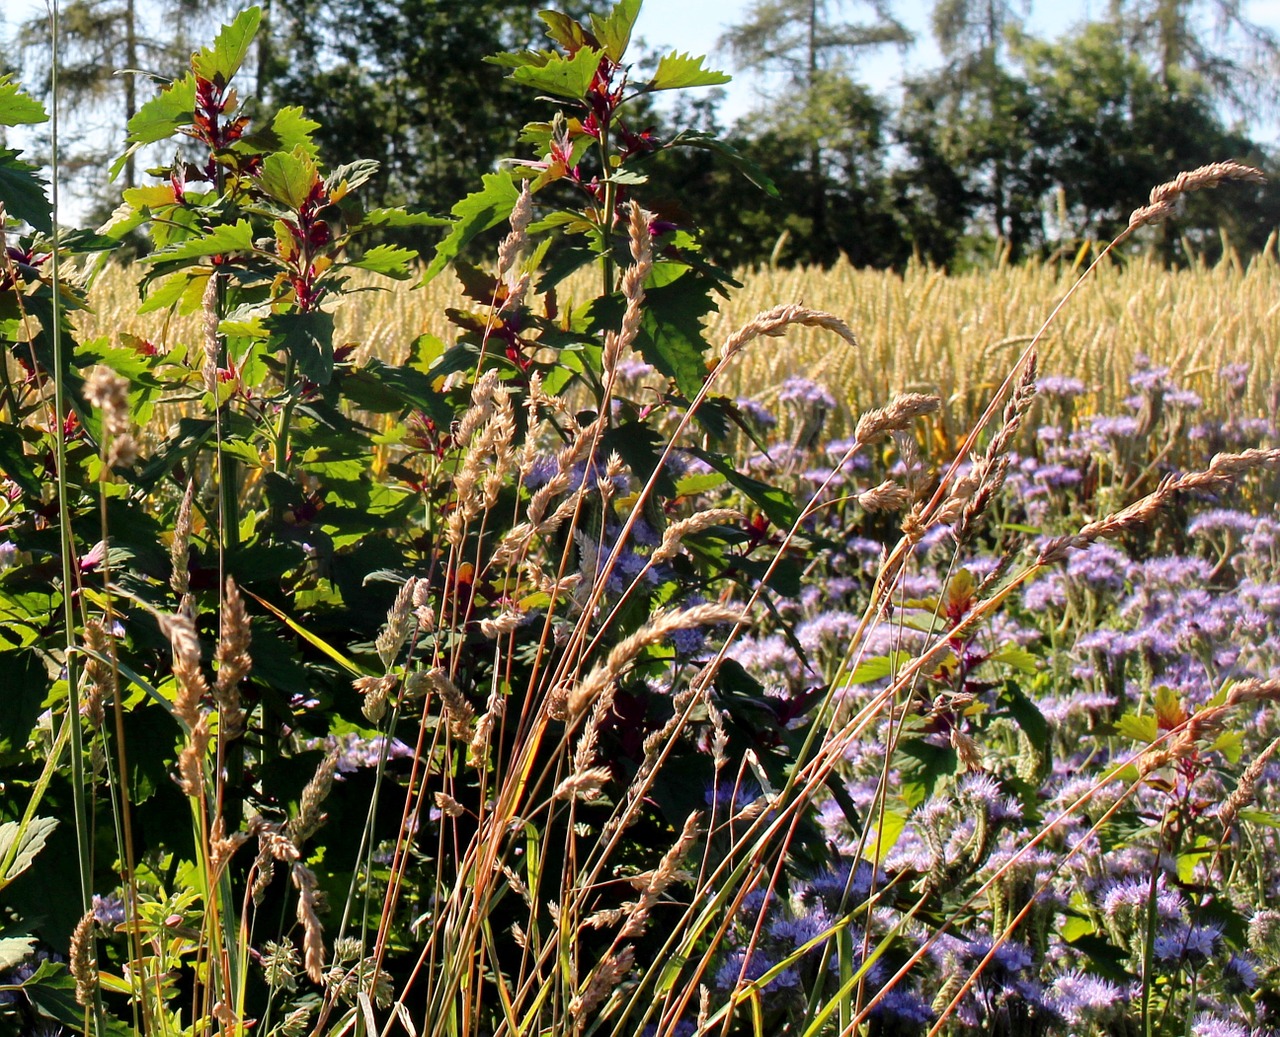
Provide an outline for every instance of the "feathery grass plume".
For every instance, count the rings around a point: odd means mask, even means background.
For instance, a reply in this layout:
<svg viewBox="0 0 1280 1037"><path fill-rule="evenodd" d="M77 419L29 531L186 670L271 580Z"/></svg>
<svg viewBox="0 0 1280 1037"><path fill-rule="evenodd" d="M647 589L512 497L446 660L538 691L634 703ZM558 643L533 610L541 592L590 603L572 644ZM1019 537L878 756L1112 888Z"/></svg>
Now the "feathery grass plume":
<svg viewBox="0 0 1280 1037"><path fill-rule="evenodd" d="M82 703L82 712L93 728L100 728L105 720L104 703L111 701L117 690L117 680L115 668L108 660L114 658L114 646L101 621L95 617L85 622L84 637L86 647L95 654L85 656L86 691Z"/></svg>
<svg viewBox="0 0 1280 1037"><path fill-rule="evenodd" d="M857 338L844 321L826 312L815 310L796 304L782 304L760 313L725 340L720 351L722 360L727 360L755 339L762 336L778 337L791 325L821 327L838 335L854 347L858 346Z"/></svg>
<svg viewBox="0 0 1280 1037"><path fill-rule="evenodd" d="M354 679L352 683L355 691L362 696L362 713L372 723L378 723L386 713L387 700L397 681L395 674L388 674L381 677L363 676Z"/></svg>
<svg viewBox="0 0 1280 1037"><path fill-rule="evenodd" d="M390 669L412 630L412 616L411 611L414 593L417 583L416 577L409 577L399 589L392 607L388 610L386 624L375 640L375 648L385 669Z"/></svg>
<svg viewBox="0 0 1280 1037"><path fill-rule="evenodd" d="M325 954L323 939L323 929L318 915L316 899L317 883L315 873L301 863L293 863L290 873L292 881L298 892L297 918L303 929L303 967L313 984L323 983Z"/></svg>
<svg viewBox="0 0 1280 1037"><path fill-rule="evenodd" d="M300 798L298 814L287 824L287 835L300 850L307 839L319 829L327 819L327 815L320 809L332 787L337 767L339 752L334 748L323 758L312 778L304 788Z"/></svg>
<svg viewBox="0 0 1280 1037"><path fill-rule="evenodd" d="M854 437L859 444L868 445L889 433L906 430L916 418L937 411L941 403L940 397L934 394L907 392L895 395L886 407L869 410L862 415L856 425Z"/></svg>
<svg viewBox="0 0 1280 1037"><path fill-rule="evenodd" d="M436 805L444 815L453 818L461 817L467 810L453 797L442 791L436 791L433 795Z"/></svg>
<svg viewBox="0 0 1280 1037"><path fill-rule="evenodd" d="M220 731L229 739L242 732L244 718L238 686L253 668L249 650L251 635L249 618L237 586L232 578L228 577L225 583L221 612L220 636L215 655L217 673L213 689L213 697L219 708Z"/></svg>
<svg viewBox="0 0 1280 1037"><path fill-rule="evenodd" d="M219 274L215 272L209 276L202 297L203 364L201 371L205 389L217 402L217 397L220 347L218 329L219 322L218 303L218 288Z"/></svg>
<svg viewBox="0 0 1280 1037"><path fill-rule="evenodd" d="M266 821L259 815L253 815L248 826L248 835L258 837L258 852L250 873L255 878L249 890L255 906L261 906L275 872L275 861L291 864L300 858L300 851L285 832L285 826L279 823Z"/></svg>
<svg viewBox="0 0 1280 1037"><path fill-rule="evenodd" d="M1234 827L1240 812L1252 802L1256 793L1258 782L1270 762L1280 750L1280 736L1267 744L1264 748L1249 764L1239 779L1236 786L1224 801L1217 814L1217 819L1222 826L1222 838L1225 842Z"/></svg>
<svg viewBox="0 0 1280 1037"><path fill-rule="evenodd" d="M857 495L856 499L859 506L867 512L898 511L911 503L912 495L905 487L891 481L885 481Z"/></svg>
<svg viewBox="0 0 1280 1037"><path fill-rule="evenodd" d="M195 483L193 478L188 483L175 518L173 536L170 547L171 575L169 580L171 589L180 602L179 611L188 614L191 610L189 578L189 561L188 556L192 523L192 508L195 489Z"/></svg>
<svg viewBox="0 0 1280 1037"><path fill-rule="evenodd" d="M131 467L137 459L137 444L131 433L132 424L128 397L129 381L105 365L95 365L86 378L83 391L86 402L101 411L107 467Z"/></svg>
<svg viewBox="0 0 1280 1037"><path fill-rule="evenodd" d="M686 818L680 835L676 842L663 856L657 868L651 873L639 899L631 910L624 925L617 935L618 940L630 939L642 935L647 927L650 913L668 887L680 877L679 866L699 836L701 813L696 810Z"/></svg>
<svg viewBox="0 0 1280 1037"><path fill-rule="evenodd" d="M1037 566L1046 566L1064 560L1072 549L1083 549L1099 539L1113 539L1135 527L1146 523L1180 491L1215 489L1231 484L1242 475L1256 468L1280 464L1280 449L1250 449L1237 453L1220 453L1214 456L1207 470L1176 476L1167 476L1152 492L1117 512L1086 524L1078 532L1053 539L1042 548L1036 560Z"/></svg>
<svg viewBox="0 0 1280 1037"><path fill-rule="evenodd" d="M1152 188L1147 205L1133 211L1129 219L1127 231L1132 231L1144 225L1159 222L1174 214L1176 200L1182 195L1200 190L1214 188L1224 181L1235 181L1255 183L1264 183L1266 178L1260 169L1233 161L1221 161L1202 166L1190 171L1180 172L1174 179Z"/></svg>
<svg viewBox="0 0 1280 1037"><path fill-rule="evenodd" d="M612 648L603 664L595 666L570 694L567 706L569 718L575 719L617 680L636 656L645 648L662 640L675 631L722 623L744 623L747 617L741 610L707 602L682 611L658 611L638 630Z"/></svg>
<svg viewBox="0 0 1280 1037"><path fill-rule="evenodd" d="M661 564L670 560L678 554L684 538L703 531L713 526L745 520L745 518L739 510L731 508L711 508L672 523L664 533L661 544L652 552L650 560L653 565Z"/></svg>
<svg viewBox="0 0 1280 1037"><path fill-rule="evenodd" d="M580 1029L585 1021L585 1015L598 1005L617 987L630 971L634 961L634 947L627 945L610 954L593 969L582 992L573 997L569 1005L569 1013L574 1021L575 1029Z"/></svg>
<svg viewBox="0 0 1280 1037"><path fill-rule="evenodd" d="M69 958L69 970L75 982L74 996L77 1003L83 1007L88 1007L93 1004L99 981L93 932L95 919L93 911L89 911L82 916L75 927L70 941Z"/></svg>
<svg viewBox="0 0 1280 1037"><path fill-rule="evenodd" d="M432 688L441 701L450 732L454 738L469 744L475 736L476 714L472 706L443 669L436 667L426 672Z"/></svg>
<svg viewBox="0 0 1280 1037"><path fill-rule="evenodd" d="M515 310L520 306L529 281L528 275L517 273L517 265L527 239L527 228L532 216L532 194L528 181L525 181L509 218L510 231L499 244L497 278L508 288L508 296L502 307L503 311Z"/></svg>
<svg viewBox="0 0 1280 1037"><path fill-rule="evenodd" d="M203 792L203 767L211 736L208 713L201 705L203 699L210 695L210 690L201 668L201 648L191 617L180 614L158 614L156 618L162 632L170 642L172 651L172 670L177 686L173 707L174 713L187 728L187 741L179 755L178 764L179 782L186 796L197 797Z"/></svg>
<svg viewBox="0 0 1280 1037"><path fill-rule="evenodd" d="M555 800L577 799L587 801L598 798L602 795L602 787L611 777L611 769L607 766L596 766L576 771L565 778L557 785L552 795Z"/></svg>
<svg viewBox="0 0 1280 1037"><path fill-rule="evenodd" d="M620 332L606 332L602 360L602 367L607 379L613 373L621 357L633 347L643 316L643 305L645 297L644 282L652 270L652 240L651 229L654 216L633 200L630 205L629 238L633 263L622 276L621 290L626 303Z"/></svg>
<svg viewBox="0 0 1280 1037"><path fill-rule="evenodd" d="M235 853L251 837L245 832L233 832L229 836L226 832L226 823L224 817L220 815L214 819L210 832L210 869L212 874L218 876Z"/></svg>

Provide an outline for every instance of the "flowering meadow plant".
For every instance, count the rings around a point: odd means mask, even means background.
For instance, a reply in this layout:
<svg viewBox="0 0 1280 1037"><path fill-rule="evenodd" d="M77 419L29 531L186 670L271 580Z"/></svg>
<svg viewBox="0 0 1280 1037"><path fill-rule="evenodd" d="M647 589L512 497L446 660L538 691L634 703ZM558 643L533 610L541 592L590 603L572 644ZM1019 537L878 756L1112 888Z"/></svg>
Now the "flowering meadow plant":
<svg viewBox="0 0 1280 1037"><path fill-rule="evenodd" d="M826 434L837 390L796 376L762 399L729 395L721 381L742 355L805 326L859 349L840 317L785 302L710 343L703 322L737 282L702 256L695 228L644 207L645 161L674 147L713 149L771 190L727 145L696 133L661 140L632 121L638 98L725 81L698 58L670 53L645 75L626 58L639 0L585 23L545 11L551 48L493 59L548 102L549 119L525 128L530 153L494 171L446 217L362 205L371 162L320 169L310 120L298 108L250 115L234 89L263 14L247 9L130 121L130 152L178 139L177 153L94 234L59 230L30 166L3 156L6 247L0 296L3 509L0 788L0 1025L22 1033L541 1035L582 1034L1239 1034L1272 1027L1280 945L1273 872L1280 598L1274 585L1279 538L1272 419L1185 391L1171 372L1139 364L1122 414L1092 414L1084 385L1037 375L1036 336L968 435L940 435L938 396L905 391L862 414L839 441ZM405 328L401 364L334 340L334 318L360 273L424 283L450 272L463 286L452 343ZM150 341L128 329L82 343L74 329L98 256L141 227L151 234L138 310L198 314L198 337ZM1169 215L1178 195L1258 173L1220 162L1157 187L1122 237ZM39 122L41 106L3 82L0 123ZM383 228L440 235L426 254L374 241Z"/></svg>

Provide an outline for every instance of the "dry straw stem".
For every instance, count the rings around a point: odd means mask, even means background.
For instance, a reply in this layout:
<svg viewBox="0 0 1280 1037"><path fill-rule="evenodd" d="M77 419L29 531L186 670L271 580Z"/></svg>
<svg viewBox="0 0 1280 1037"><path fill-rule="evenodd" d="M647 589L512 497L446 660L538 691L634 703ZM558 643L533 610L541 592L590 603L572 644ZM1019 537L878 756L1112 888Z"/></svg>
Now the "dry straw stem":
<svg viewBox="0 0 1280 1037"><path fill-rule="evenodd" d="M305 841L321 827L327 818L321 808L331 789L336 772L338 759L337 749L325 755L313 777L304 788L300 799L299 812L287 825L287 835L296 847L300 850Z"/></svg>
<svg viewBox="0 0 1280 1037"><path fill-rule="evenodd" d="M305 971L313 983L319 984L323 981L325 955L322 926L318 914L316 902L317 881L313 872L300 863L294 863L291 869L291 878L298 892L297 919L303 927L303 957Z"/></svg>
<svg viewBox="0 0 1280 1037"><path fill-rule="evenodd" d="M622 276L621 289L626 305L620 331L606 333L602 364L606 377L611 376L623 355L633 347L643 316L643 305L645 297L644 284L652 269L652 249L651 230L653 215L633 201L630 206L629 237L633 263Z"/></svg>
<svg viewBox="0 0 1280 1037"><path fill-rule="evenodd" d="M650 565L657 565L668 561L677 555L685 537L694 535L716 525L732 523L745 520L743 514L735 508L711 508L672 523L665 532L660 546L654 550L650 558Z"/></svg>
<svg viewBox="0 0 1280 1037"><path fill-rule="evenodd" d="M238 686L251 670L252 660L249 651L251 636L249 618L241 596L233 579L228 577L226 581L221 609L221 630L216 656L218 666L213 695L219 707L220 730L228 739L237 735L242 731L244 717Z"/></svg>
<svg viewBox="0 0 1280 1037"><path fill-rule="evenodd" d="M1214 188L1224 181L1235 181L1255 183L1265 183L1265 177L1260 169L1232 161L1221 161L1202 166L1190 171L1180 172L1174 179L1154 187L1151 191L1147 205L1133 211L1130 217L1126 234L1144 225L1161 221L1174 214L1176 200L1185 194L1200 190Z"/></svg>
<svg viewBox="0 0 1280 1037"><path fill-rule="evenodd" d="M884 435L909 429L916 418L939 410L941 400L937 395L909 392L896 395L886 407L869 410L859 419L855 429L855 440L862 445L873 443Z"/></svg>
<svg viewBox="0 0 1280 1037"><path fill-rule="evenodd" d="M173 537L170 548L171 571L170 586L180 602L180 612L189 613L191 604L188 600L189 588L189 574L188 555L192 525L192 508L195 489L194 480L190 480L176 514Z"/></svg>

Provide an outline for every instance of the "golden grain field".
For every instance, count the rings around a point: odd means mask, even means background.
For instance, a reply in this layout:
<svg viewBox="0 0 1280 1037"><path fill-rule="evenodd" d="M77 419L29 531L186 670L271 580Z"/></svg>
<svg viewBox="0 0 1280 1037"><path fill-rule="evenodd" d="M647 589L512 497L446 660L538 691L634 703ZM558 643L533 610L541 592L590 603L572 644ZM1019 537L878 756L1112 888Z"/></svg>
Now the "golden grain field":
<svg viewBox="0 0 1280 1037"><path fill-rule="evenodd" d="M766 404L788 376L800 373L825 385L851 414L882 403L892 391L915 388L940 392L947 404L946 420L961 429L983 407L1010 364L1068 288L1074 275L1067 267L1031 263L956 275L914 266L903 275L839 266L746 272L738 276L744 285L708 323L709 340L715 344L760 310L782 302L798 302L843 316L861 339L857 351L822 332L798 327L782 339L764 339L745 352L725 392L756 397ZM1144 353L1208 401L1222 399L1219 370L1228 363L1249 363L1252 369L1244 405L1251 415L1270 413L1280 340L1280 267L1273 240L1270 248L1246 267L1236 262L1171 271L1146 258L1102 267L1055 321L1041 349L1041 372L1078 377L1091 389L1084 405L1106 412L1127 394L1127 378L1136 357ZM351 342L394 363L403 359L411 341L426 331L452 342L453 330L443 311L459 301L448 272L423 290L401 283L352 295L337 310L335 345ZM77 318L85 338L128 331L162 347L198 341L198 317L136 316L137 284L128 268L105 270L91 292L93 311Z"/></svg>

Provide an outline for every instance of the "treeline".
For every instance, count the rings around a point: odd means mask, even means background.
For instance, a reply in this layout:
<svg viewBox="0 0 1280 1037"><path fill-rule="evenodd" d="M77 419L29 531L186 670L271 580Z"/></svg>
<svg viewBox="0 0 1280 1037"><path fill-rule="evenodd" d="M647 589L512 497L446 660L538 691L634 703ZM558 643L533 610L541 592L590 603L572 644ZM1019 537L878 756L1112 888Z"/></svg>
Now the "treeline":
<svg viewBox="0 0 1280 1037"><path fill-rule="evenodd" d="M1278 156L1253 138L1275 105L1279 47L1274 33L1244 20L1233 0L1112 0L1101 15L1050 41L1027 31L1023 6L1003 0L935 0L930 29L943 63L889 91L863 81L858 71L874 48L898 48L904 58L917 43L884 0L855 5L819 0L756 0L723 39L736 73L759 73L771 87L767 103L730 126L722 125L722 94L695 96L677 113L650 110L630 131L634 149L649 152L647 197L671 223L697 223L714 258L731 264L830 263L843 255L861 266L899 267L914 258L954 268L998 256L1073 255L1091 240L1110 238L1153 184L1208 161L1230 157L1275 170ZM527 0L267 0L256 58L256 94L270 105L298 105L316 122L321 158L332 167L356 155L377 159L376 200L444 213L503 158L528 152L518 128L539 116L538 104L506 81L506 69L480 60L494 52L543 48L545 26ZM152 69L160 76L181 65L211 10L190 0L72 0L63 10L61 89L76 126L89 114L120 131L152 88L117 69ZM1189 204L1177 233L1140 242L1175 262L1196 255L1214 259L1228 246L1246 256L1265 246L1280 209L1273 184ZM22 26L23 77L35 88L48 74L48 28L39 20ZM98 141L63 150L86 193L108 198ZM694 148L666 149L675 125L692 125L728 139L738 156ZM608 10L609 0L580 0L575 15ZM580 156L583 181L598 173L588 152ZM142 180L132 165L121 173L127 185Z"/></svg>

